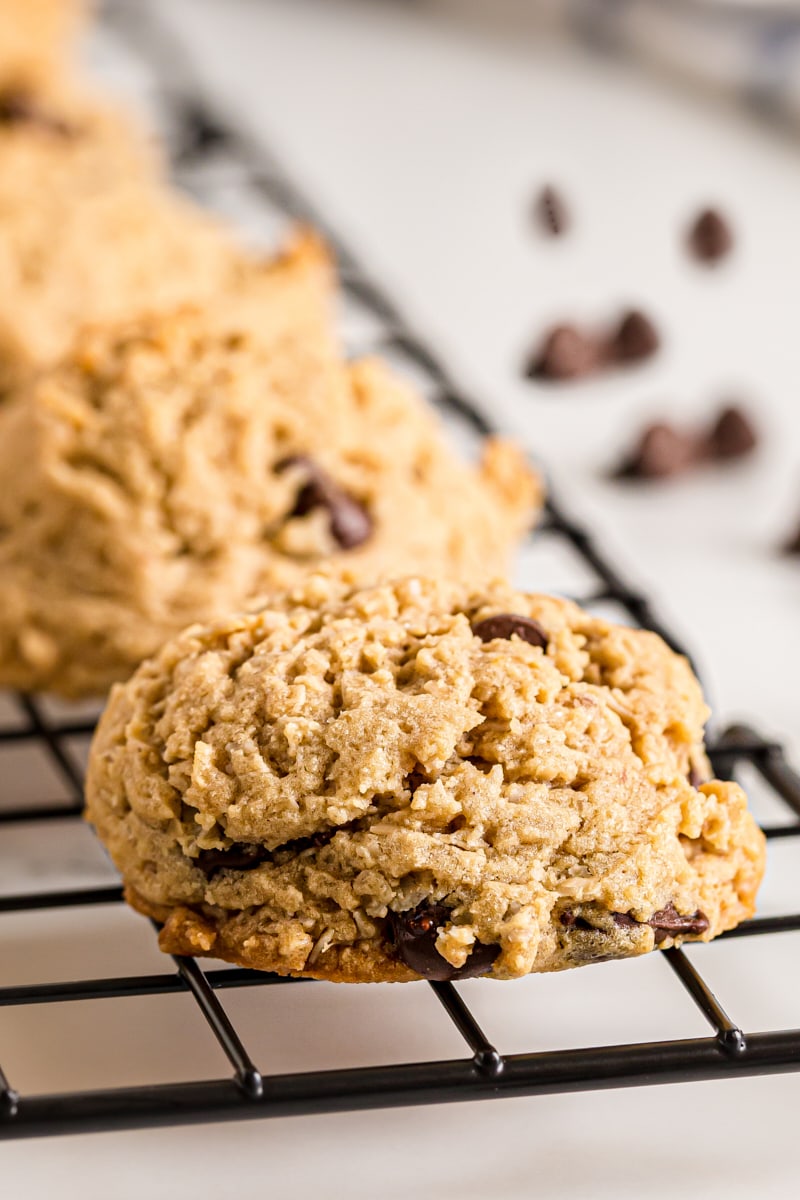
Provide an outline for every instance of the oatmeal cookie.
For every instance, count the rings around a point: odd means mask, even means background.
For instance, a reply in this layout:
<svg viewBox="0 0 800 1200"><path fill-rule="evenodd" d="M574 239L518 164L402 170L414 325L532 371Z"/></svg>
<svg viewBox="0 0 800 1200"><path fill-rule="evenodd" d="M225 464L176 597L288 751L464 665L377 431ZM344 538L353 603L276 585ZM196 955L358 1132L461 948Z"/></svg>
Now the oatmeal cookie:
<svg viewBox="0 0 800 1200"><path fill-rule="evenodd" d="M87 332L67 361L0 406L0 471L7 484L0 495L0 686L77 695L104 691L186 624L221 616L261 595L292 585L320 564L363 581L423 568L429 573L480 578L503 569L518 537L533 520L540 483L513 445L490 439L477 469L451 453L429 408L376 360L344 363L320 312L319 286L290 259L214 305Z"/></svg>
<svg viewBox="0 0 800 1200"><path fill-rule="evenodd" d="M614 626L561 599L519 593L501 582L478 588L415 577L358 591L314 576L261 612L187 630L114 690L93 744L88 779L88 815L123 875L130 904L162 923L160 943L165 952L211 956L283 974L350 982L460 979L477 974L506 979L643 953L717 935L751 915L764 865L764 841L738 784L711 779L702 746L706 706L689 665L653 633Z"/></svg>

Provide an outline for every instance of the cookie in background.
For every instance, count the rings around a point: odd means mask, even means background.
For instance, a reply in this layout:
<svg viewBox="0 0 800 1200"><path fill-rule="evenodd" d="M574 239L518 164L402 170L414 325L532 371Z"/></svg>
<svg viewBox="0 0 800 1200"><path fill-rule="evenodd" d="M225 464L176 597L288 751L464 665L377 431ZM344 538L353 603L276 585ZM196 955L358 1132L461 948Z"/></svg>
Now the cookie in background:
<svg viewBox="0 0 800 1200"><path fill-rule="evenodd" d="M0 686L73 695L102 693L185 625L220 617L262 595L294 584L319 566L365 581L418 569L437 575L482 578L506 569L518 540L533 522L541 499L541 483L515 446L495 438L486 442L479 467L468 466L451 451L430 408L376 359L347 364L340 356L330 318L330 266L321 244L306 235L270 267L243 267L235 284L201 307L86 330L65 360L20 389L0 409L0 471L7 483L0 496Z"/></svg>

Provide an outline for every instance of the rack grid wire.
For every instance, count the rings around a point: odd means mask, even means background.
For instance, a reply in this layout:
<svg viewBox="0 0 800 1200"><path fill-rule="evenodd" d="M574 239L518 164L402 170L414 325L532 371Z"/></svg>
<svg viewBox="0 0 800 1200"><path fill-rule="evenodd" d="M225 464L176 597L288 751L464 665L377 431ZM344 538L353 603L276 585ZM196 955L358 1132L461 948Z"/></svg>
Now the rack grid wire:
<svg viewBox="0 0 800 1200"><path fill-rule="evenodd" d="M232 1068L227 1078L43 1095L21 1095L0 1067L0 1139L214 1121L553 1093L788 1072L800 1069L800 1029L776 1029L744 1034L686 954L675 948L659 953L711 1027L708 1037L501 1055L491 1043L454 983L423 983L451 1020L467 1049L464 1058L282 1074L261 1074L220 998L228 990L307 982L244 969L205 969L194 959L174 957L175 972L0 987L0 1008L190 993ZM270 153L233 123L197 82L182 49L144 8L122 2L105 6L104 20L152 69L159 91L158 104L174 143L176 175L202 196L204 170L222 164L272 214L318 227L336 253L344 296L369 314L379 332L372 348L399 356L427 382L430 399L481 437L495 430L427 342ZM69 740L93 733L93 719L54 716L39 697L17 695L15 717L0 725L0 781L3 755L9 747L36 746L45 752L66 788L68 800L55 804L29 803L0 809L1 826L80 819L84 777ZM581 601L586 607L615 603L635 625L655 631L679 651L683 648L657 615L649 599L617 570L590 530L574 520L551 491L543 521L532 536L560 540L596 582ZM733 725L711 737L707 748L718 777L729 778L746 762L789 813L791 820L763 828L768 840L800 837L800 776L789 764L783 747L748 725ZM0 895L0 914L122 903L120 886L100 886ZM800 930L800 912L749 920L723 937L749 938Z"/></svg>

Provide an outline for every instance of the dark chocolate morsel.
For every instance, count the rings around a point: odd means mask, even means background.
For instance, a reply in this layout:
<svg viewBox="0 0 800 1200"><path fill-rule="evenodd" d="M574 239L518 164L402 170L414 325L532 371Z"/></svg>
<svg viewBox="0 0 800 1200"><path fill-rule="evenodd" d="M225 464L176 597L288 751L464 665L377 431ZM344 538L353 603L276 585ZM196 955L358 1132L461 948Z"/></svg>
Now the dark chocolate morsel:
<svg viewBox="0 0 800 1200"><path fill-rule="evenodd" d="M528 378L551 381L559 381L583 378L598 370L602 364L601 348L597 338L580 330L573 325L563 324L554 327L547 333L527 365L525 373Z"/></svg>
<svg viewBox="0 0 800 1200"><path fill-rule="evenodd" d="M315 509L322 507L328 511L332 535L342 549L352 549L364 543L372 534L372 521L364 506L346 492L317 464L309 456L299 455L282 460L275 469L281 471L293 466L302 468L306 478L297 495L291 516L302 516Z"/></svg>
<svg viewBox="0 0 800 1200"><path fill-rule="evenodd" d="M783 553L790 556L800 555L800 526L798 526L796 533L787 540L783 546Z"/></svg>
<svg viewBox="0 0 800 1200"><path fill-rule="evenodd" d="M536 197L535 208L535 214L543 230L550 235L556 237L565 233L569 226L569 214L563 196L551 185L546 185Z"/></svg>
<svg viewBox="0 0 800 1200"><path fill-rule="evenodd" d="M194 865L207 874L211 874L221 869L250 870L270 859L271 854L264 846L236 843L226 849L217 849L201 850L198 855L190 860Z"/></svg>
<svg viewBox="0 0 800 1200"><path fill-rule="evenodd" d="M712 425L707 441L707 453L712 459L723 460L741 457L753 451L758 443L758 436L752 421L740 407L731 406L722 410Z"/></svg>
<svg viewBox="0 0 800 1200"><path fill-rule="evenodd" d="M613 362L625 364L643 361L656 353L660 346L660 336L652 320L643 311L634 309L627 312L623 315L617 327L609 337L608 346L608 357Z"/></svg>
<svg viewBox="0 0 800 1200"><path fill-rule="evenodd" d="M639 922L629 913L612 911L611 916L615 924L622 929L643 925L649 925L655 930L655 941L657 945L669 936L681 935L694 936L704 933L709 927L709 921L703 913L698 911L689 916L679 915L672 902L663 909L657 912L645 922ZM593 930L599 933L603 931L570 910L561 913L560 922L566 929L576 929Z"/></svg>
<svg viewBox="0 0 800 1200"><path fill-rule="evenodd" d="M338 831L354 829L359 823L355 820L344 825L317 832L309 836L293 839L278 846L271 850L263 846L237 843L226 849L203 850L195 857L190 859L191 863L210 875L221 869L250 870L264 863L273 861L274 856L286 854L296 855L308 849L318 849L328 844Z"/></svg>
<svg viewBox="0 0 800 1200"><path fill-rule="evenodd" d="M393 943L398 955L406 965L425 979L439 981L459 980L482 975L488 972L500 952L500 946L476 942L464 965L459 968L453 967L437 950L435 945L439 929L450 921L451 910L442 904L427 904L423 902L414 909L399 913L389 910L388 915Z"/></svg>
<svg viewBox="0 0 800 1200"><path fill-rule="evenodd" d="M699 909L693 915L685 915L679 914L671 902L663 909L655 913L647 922L655 931L655 941L657 945L669 936L681 935L696 936L706 932L709 927L709 920Z"/></svg>
<svg viewBox="0 0 800 1200"><path fill-rule="evenodd" d="M709 208L699 213L690 227L688 238L690 249L697 260L706 263L715 263L729 254L733 246L733 235L729 223L717 209Z"/></svg>
<svg viewBox="0 0 800 1200"><path fill-rule="evenodd" d="M548 636L540 624L531 618L516 614L502 613L481 620L472 626L473 634L486 643L494 639L510 639L514 634L529 644L546 649L548 645Z"/></svg>
<svg viewBox="0 0 800 1200"><path fill-rule="evenodd" d="M696 440L665 422L657 422L645 428L631 454L614 473L616 478L647 479L665 478L681 473L694 463L697 457Z"/></svg>

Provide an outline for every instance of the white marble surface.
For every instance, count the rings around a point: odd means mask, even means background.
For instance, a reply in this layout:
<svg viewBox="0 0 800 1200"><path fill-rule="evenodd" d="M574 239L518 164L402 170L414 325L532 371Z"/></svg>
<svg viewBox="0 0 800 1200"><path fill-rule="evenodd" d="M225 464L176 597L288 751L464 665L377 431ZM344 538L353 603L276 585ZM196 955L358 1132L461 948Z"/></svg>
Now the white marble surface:
<svg viewBox="0 0 800 1200"><path fill-rule="evenodd" d="M268 136L300 179L422 324L496 420L543 457L570 505L604 534L619 561L651 592L702 662L720 716L749 715L800 750L799 566L776 557L773 549L800 515L799 149L726 107L677 92L620 64L594 60L553 36L524 40L429 19L415 6L272 0L174 0L161 10L191 44L204 73L244 122ZM225 1198L254 1190L289 1196L419 1197L789 1197L796 1187L794 1107L800 1099L800 1076L417 1109L0 1144L0 1196ZM219 1076L226 1066L187 997L0 1010L0 1062L21 1090L42 1091ZM458 1055L462 1048L426 988L348 990L316 986L243 991L225 1000L264 1072ZM507 1051L704 1034L703 1023L664 963L657 957L499 987L479 980L461 986L490 1035ZM120 909L0 917L0 984L165 970L146 923ZM637 422L655 413L698 422L729 394L750 400L765 434L763 447L752 463L643 491L620 488L602 478ZM553 392L520 382L518 366L543 323L560 315L602 318L629 301L656 313L667 339L663 355L645 369ZM692 950L732 1016L749 1030L800 1025L799 934ZM3 891L110 879L110 870L86 831L65 825L60 841L44 844L35 829L4 830L0 858ZM679 231L694 207L717 199L734 218L739 235L736 256L718 270L704 273L682 254ZM560 242L542 240L527 219L531 193L545 179L560 183L575 209L574 234ZM785 841L774 849L760 911L796 911L799 845ZM544 543L520 564L520 580L535 586L581 590L572 565ZM43 766L28 788L55 800L58 785ZM4 758L3 793L31 777ZM764 820L776 817L763 795L754 795Z"/></svg>

